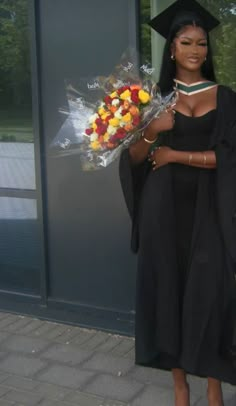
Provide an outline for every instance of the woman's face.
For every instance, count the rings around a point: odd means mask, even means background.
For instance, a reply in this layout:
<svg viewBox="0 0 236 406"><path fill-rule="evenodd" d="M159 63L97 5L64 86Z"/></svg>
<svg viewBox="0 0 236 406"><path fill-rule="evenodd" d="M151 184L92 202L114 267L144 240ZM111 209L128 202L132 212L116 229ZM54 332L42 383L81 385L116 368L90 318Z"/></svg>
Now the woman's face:
<svg viewBox="0 0 236 406"><path fill-rule="evenodd" d="M177 34L171 46L171 54L174 55L176 61L176 65L178 65L182 68L189 71L199 71L206 58L208 50L207 43L207 37L205 31L200 27L192 25L187 25L180 30Z"/></svg>

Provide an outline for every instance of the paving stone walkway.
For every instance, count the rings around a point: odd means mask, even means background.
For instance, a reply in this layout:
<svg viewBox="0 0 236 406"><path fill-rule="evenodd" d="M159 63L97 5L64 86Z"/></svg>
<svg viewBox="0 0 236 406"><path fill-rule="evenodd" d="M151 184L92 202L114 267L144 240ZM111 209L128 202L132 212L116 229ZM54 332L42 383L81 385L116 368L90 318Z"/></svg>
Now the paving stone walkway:
<svg viewBox="0 0 236 406"><path fill-rule="evenodd" d="M98 406L173 406L172 382L170 373L150 368L146 368L134 365L134 339L129 337L115 335L92 329L88 329L36 319L31 317L12 314L1 312L0 317L0 406ZM206 380L189 376L189 381L191 389L191 406L208 406L205 398ZM223 387L225 402L225 406L236 406L236 387L224 383Z"/></svg>

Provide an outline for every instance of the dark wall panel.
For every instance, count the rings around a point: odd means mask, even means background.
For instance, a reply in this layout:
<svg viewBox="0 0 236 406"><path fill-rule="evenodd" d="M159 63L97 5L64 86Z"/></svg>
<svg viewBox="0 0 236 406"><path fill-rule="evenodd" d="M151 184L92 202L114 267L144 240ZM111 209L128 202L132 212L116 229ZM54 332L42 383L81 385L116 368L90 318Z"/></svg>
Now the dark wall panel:
<svg viewBox="0 0 236 406"><path fill-rule="evenodd" d="M119 60L120 56L130 44L136 46L136 9L135 0L99 0L39 0L39 29L42 95L43 133L45 148L45 167L47 182L47 204L49 255L49 266L50 298L57 299L117 310L129 311L134 308L134 294L136 259L130 252L130 222L123 199L118 177L118 162L114 163L107 169L94 172L82 172L77 155L58 159L49 157L49 142L57 133L63 121L63 117L58 113L58 109L66 103L64 80L68 78L76 78L98 74L108 74Z"/></svg>

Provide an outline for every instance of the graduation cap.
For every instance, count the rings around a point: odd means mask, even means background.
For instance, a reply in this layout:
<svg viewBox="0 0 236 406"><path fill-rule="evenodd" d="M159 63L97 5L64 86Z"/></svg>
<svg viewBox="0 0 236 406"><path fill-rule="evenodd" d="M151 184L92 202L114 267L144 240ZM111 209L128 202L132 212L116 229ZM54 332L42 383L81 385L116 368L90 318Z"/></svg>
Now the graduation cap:
<svg viewBox="0 0 236 406"><path fill-rule="evenodd" d="M220 22L213 16L195 0L178 0L170 6L161 13L152 19L149 23L150 26L160 34L167 39L171 30L171 27L178 24L182 24L193 21L198 22L200 21L203 26L206 30L208 32L220 24Z"/></svg>

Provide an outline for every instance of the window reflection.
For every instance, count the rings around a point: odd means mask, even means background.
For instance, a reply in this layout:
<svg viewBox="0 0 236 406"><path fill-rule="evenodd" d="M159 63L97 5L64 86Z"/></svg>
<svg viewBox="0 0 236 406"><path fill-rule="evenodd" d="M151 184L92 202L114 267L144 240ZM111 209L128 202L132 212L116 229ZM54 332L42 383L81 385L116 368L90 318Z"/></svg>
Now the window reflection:
<svg viewBox="0 0 236 406"><path fill-rule="evenodd" d="M23 188L30 189L35 188L34 173L33 150L33 139L31 101L31 83L30 60L29 30L28 11L28 0L2 0L0 3L0 108L0 187L13 188Z"/></svg>
<svg viewBox="0 0 236 406"><path fill-rule="evenodd" d="M37 215L36 201L33 199L29 199L0 197L0 266L1 270L0 285L0 290L4 289L23 292L38 293L40 286L40 275L39 271L40 257L40 245Z"/></svg>

